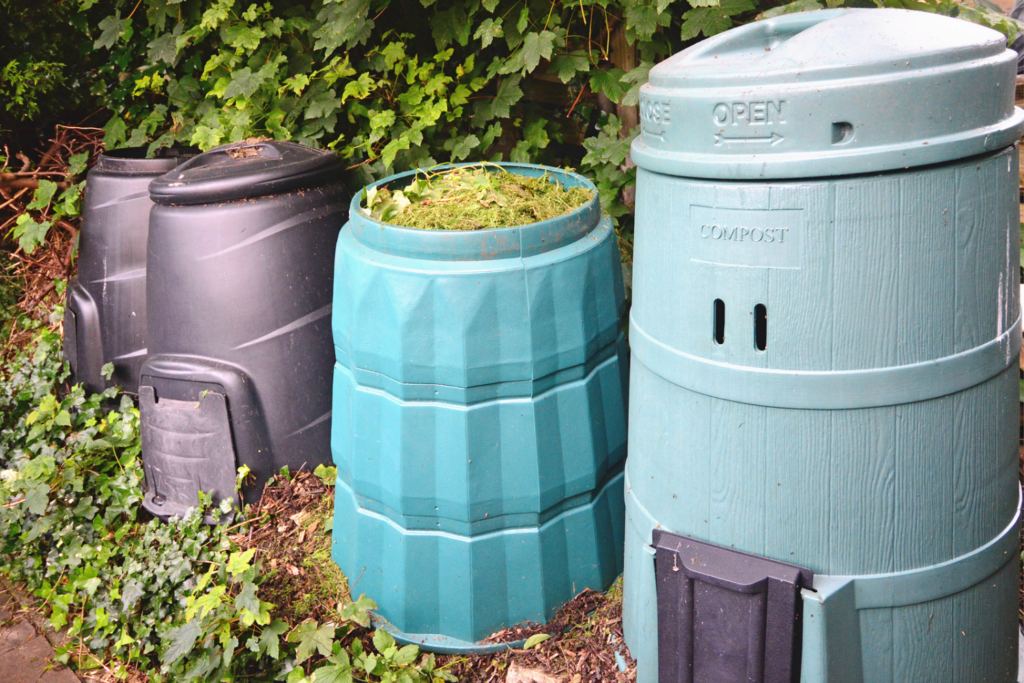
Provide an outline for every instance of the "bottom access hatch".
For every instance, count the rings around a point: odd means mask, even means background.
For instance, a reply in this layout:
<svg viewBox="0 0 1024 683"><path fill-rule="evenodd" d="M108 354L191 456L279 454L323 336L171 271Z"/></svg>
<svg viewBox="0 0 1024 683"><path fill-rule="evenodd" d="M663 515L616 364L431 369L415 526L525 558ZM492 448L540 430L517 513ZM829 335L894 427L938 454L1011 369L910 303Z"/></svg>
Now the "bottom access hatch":
<svg viewBox="0 0 1024 683"><path fill-rule="evenodd" d="M658 654L660 683L795 683L799 678L801 611L800 588L811 588L813 575L810 570L655 529L653 533L658 607Z"/></svg>
<svg viewBox="0 0 1024 683"><path fill-rule="evenodd" d="M175 515L183 516L189 507L198 507L198 491L204 491L216 505L226 498L235 499L236 461L226 395L212 391L203 391L198 401L157 398L153 386L140 386L141 437L144 455L143 462L147 487L143 506L154 515L163 518Z"/></svg>

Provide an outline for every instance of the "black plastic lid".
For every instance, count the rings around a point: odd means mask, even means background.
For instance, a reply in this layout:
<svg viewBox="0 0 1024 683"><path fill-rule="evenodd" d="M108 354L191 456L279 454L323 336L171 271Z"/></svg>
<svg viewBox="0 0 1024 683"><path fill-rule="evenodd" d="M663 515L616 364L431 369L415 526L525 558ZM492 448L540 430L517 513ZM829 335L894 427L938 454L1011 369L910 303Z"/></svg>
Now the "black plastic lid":
<svg viewBox="0 0 1024 683"><path fill-rule="evenodd" d="M283 193L320 186L338 180L342 169L340 161L334 153L288 142L267 140L263 141L245 141L219 147L195 157L168 173L155 179L149 186L151 198L156 203L166 205L193 205L238 200Z"/></svg>
<svg viewBox="0 0 1024 683"><path fill-rule="evenodd" d="M147 158L148 147L130 147L107 151L100 155L94 167L98 172L122 175L161 175L174 169L184 161L199 154L200 149L192 147L179 147L161 148L157 150L152 158Z"/></svg>

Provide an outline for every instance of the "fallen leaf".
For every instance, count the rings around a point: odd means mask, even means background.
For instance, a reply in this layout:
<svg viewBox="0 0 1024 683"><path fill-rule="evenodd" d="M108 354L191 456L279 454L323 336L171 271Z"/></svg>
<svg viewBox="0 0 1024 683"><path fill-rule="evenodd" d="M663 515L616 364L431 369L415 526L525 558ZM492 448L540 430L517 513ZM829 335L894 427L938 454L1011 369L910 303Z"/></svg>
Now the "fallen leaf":
<svg viewBox="0 0 1024 683"><path fill-rule="evenodd" d="M545 633L539 633L531 636L527 639L523 647L523 649L529 650L544 642L552 637L551 634Z"/></svg>

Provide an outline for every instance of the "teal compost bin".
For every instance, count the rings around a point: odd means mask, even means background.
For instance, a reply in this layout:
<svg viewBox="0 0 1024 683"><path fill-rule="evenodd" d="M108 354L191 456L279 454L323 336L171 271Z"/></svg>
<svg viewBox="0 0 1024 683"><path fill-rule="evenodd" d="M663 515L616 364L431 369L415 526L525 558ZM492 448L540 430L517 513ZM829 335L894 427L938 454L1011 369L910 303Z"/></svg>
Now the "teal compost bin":
<svg viewBox="0 0 1024 683"><path fill-rule="evenodd" d="M526 621L544 622L580 590L606 588L622 570L623 466L626 449L626 358L619 320L624 307L621 270L614 228L600 211L596 195L572 214L530 225L478 231L421 230L382 224L364 214L357 196L337 245L333 323L337 359L334 382L332 451L338 469L333 555L356 591L377 601L379 614L399 638L439 650L479 650L475 643L496 631ZM504 170L573 186L595 187L581 176L551 168L506 163ZM414 180L414 172L385 179L376 186L401 187Z"/></svg>
<svg viewBox="0 0 1024 683"><path fill-rule="evenodd" d="M635 262L629 339L632 353L623 629L642 682L1011 683L1017 675L1018 487L1018 357L1021 344L1017 144L1024 114L1014 107L1015 53L1007 50L1004 35L964 21L919 12L889 9L812 11L753 23L704 41L654 67L640 95L642 132L631 149L637 167Z"/></svg>

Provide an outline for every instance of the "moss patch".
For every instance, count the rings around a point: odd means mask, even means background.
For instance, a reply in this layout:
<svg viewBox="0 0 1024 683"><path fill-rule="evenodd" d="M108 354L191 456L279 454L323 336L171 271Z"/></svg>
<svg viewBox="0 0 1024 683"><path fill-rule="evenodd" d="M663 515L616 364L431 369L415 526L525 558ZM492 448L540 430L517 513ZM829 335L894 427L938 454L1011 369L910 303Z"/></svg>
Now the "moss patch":
<svg viewBox="0 0 1024 683"><path fill-rule="evenodd" d="M593 191L580 187L566 187L556 182L553 176L546 174L539 177L531 177L515 174L493 165L476 165L425 173L403 189L373 188L363 193L362 204L364 213L379 221L393 225L429 230L475 230L525 225L565 215L577 209L593 198Z"/></svg>

